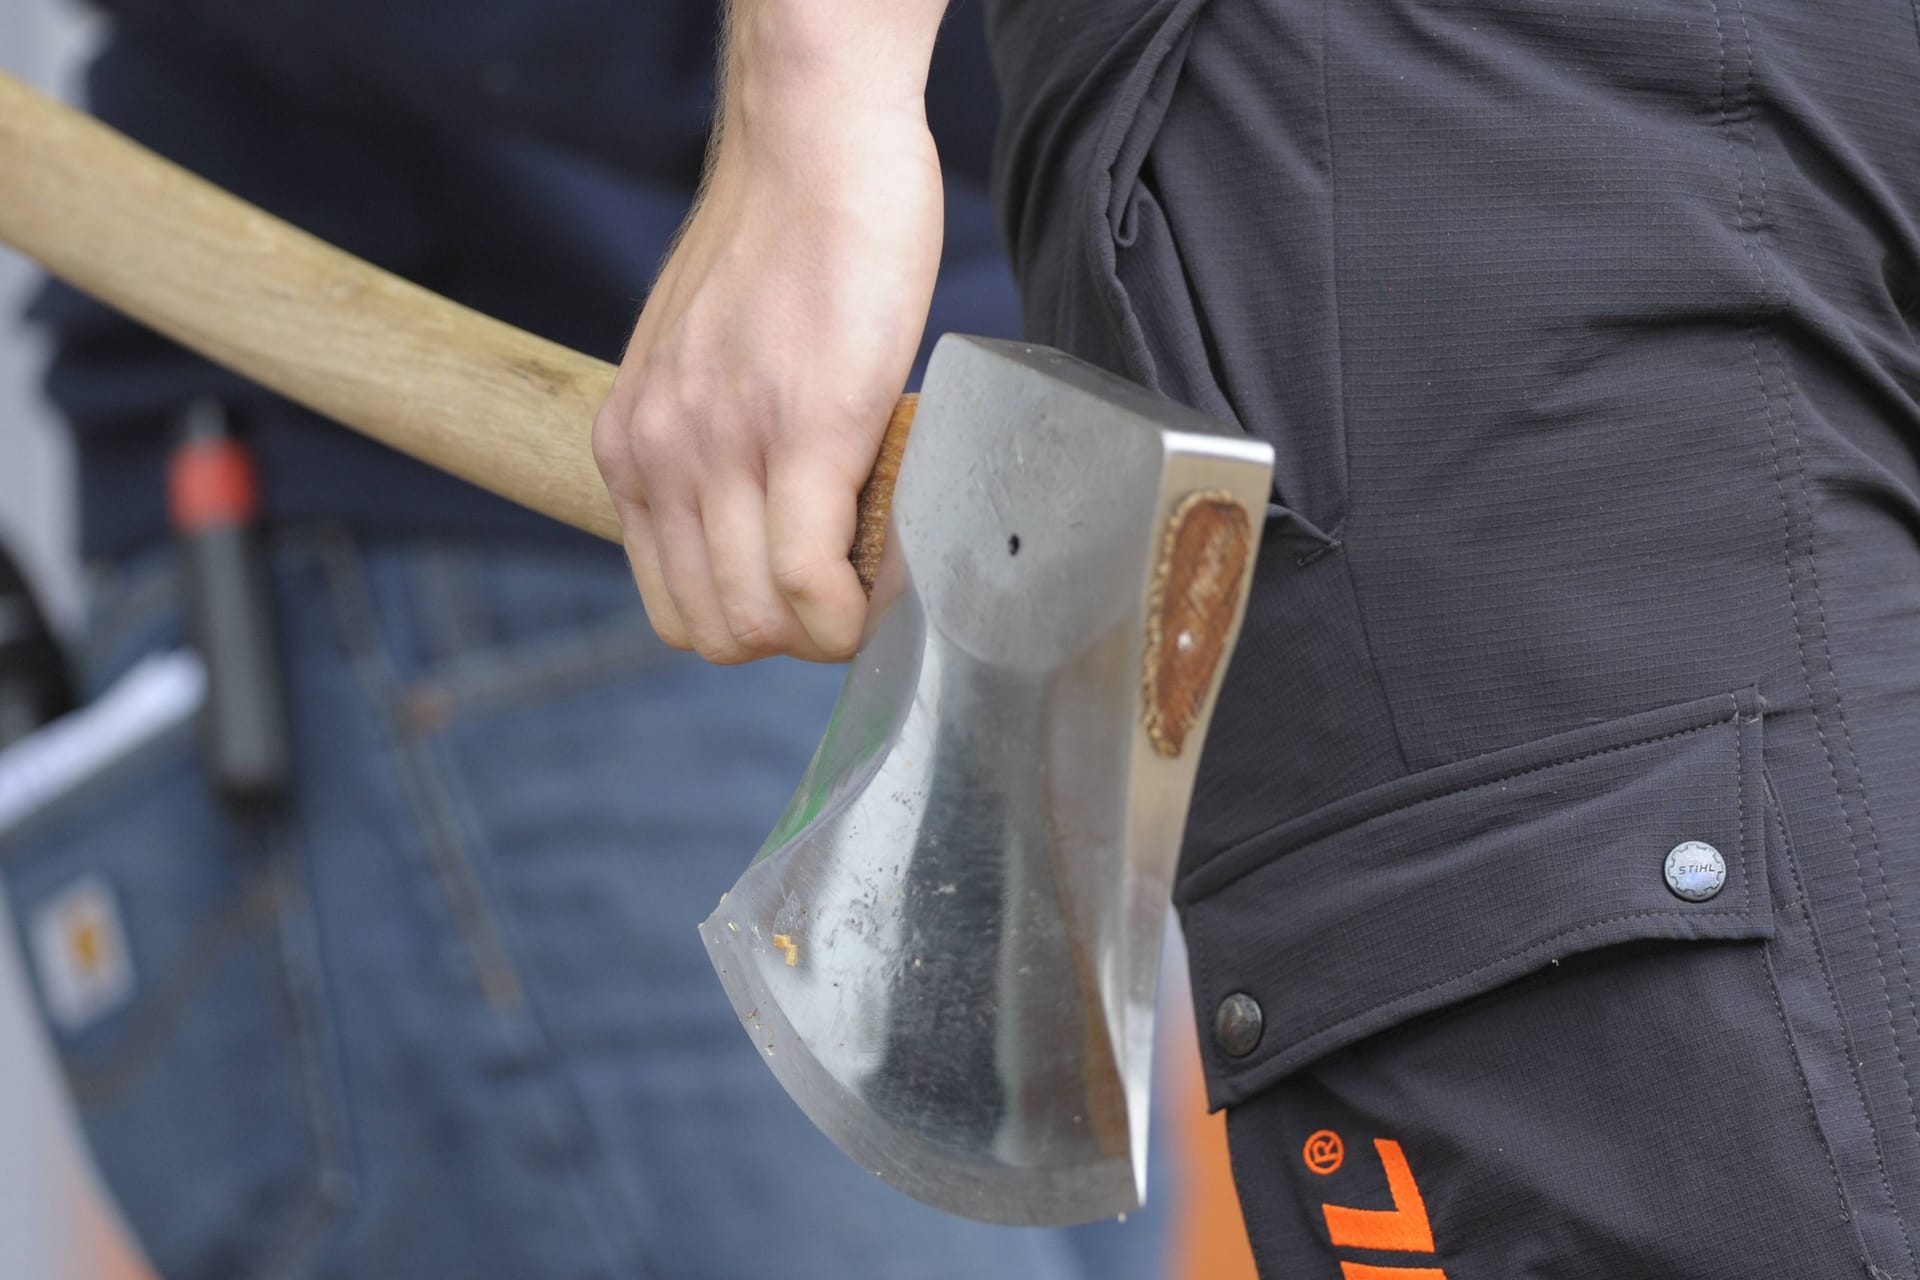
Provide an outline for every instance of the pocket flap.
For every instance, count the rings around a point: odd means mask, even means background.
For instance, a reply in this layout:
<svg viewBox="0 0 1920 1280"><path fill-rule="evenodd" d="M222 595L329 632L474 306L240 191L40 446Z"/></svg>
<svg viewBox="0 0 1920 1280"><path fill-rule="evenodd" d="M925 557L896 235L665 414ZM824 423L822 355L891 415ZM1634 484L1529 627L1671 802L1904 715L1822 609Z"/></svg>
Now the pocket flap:
<svg viewBox="0 0 1920 1280"><path fill-rule="evenodd" d="M1186 874L1176 892L1186 931L1212 1105L1234 1104L1326 1054L1417 1015L1478 995L1565 956L1627 941L1761 939L1773 932L1766 881L1760 697L1750 688L1617 719L1410 775L1357 793L1224 852ZM1708 901L1686 901L1667 886L1667 855L1688 840L1709 844L1725 859L1725 885ZM1216 1009L1236 993L1252 997L1261 1012L1259 1040L1243 1056L1229 1056L1211 1031Z"/></svg>

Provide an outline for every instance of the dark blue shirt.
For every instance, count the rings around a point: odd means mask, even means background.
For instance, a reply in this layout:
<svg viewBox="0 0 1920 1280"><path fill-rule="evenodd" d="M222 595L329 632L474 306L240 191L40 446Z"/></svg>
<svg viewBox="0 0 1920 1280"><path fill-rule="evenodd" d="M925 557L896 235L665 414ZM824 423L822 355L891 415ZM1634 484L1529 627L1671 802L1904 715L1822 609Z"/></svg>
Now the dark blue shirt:
<svg viewBox="0 0 1920 1280"><path fill-rule="evenodd" d="M102 118L172 159L330 241L459 301L604 359L615 360L698 178L712 104L716 4L703 0L111 0L112 35L88 76L89 106ZM253 435L274 520L342 518L370 528L531 538L565 536L560 527L408 460L233 377L64 287L50 286L34 309L56 339L48 391L73 426L80 472L83 546L90 556L121 556L165 535L162 473L169 419L183 401L211 390L224 394ZM978 14L960 3L945 27L930 93L930 112L948 172L948 245L928 338L946 330L1011 334L1019 323L1012 282L999 250L986 189L995 108Z"/></svg>

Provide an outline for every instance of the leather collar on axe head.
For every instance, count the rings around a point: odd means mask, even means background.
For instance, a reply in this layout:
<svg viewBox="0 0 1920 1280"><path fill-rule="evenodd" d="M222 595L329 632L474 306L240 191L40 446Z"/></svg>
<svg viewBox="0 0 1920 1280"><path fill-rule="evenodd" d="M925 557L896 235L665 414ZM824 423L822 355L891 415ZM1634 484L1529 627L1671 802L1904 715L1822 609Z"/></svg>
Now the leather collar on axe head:
<svg viewBox="0 0 1920 1280"><path fill-rule="evenodd" d="M811 1119L854 1159L900 1190L948 1212L1005 1224L1067 1224L1125 1212L1143 1201L1155 1000L1169 890L1203 736L1241 618L1272 475L1271 447L1057 352L1035 346L947 336L934 355L900 473L867 629L824 740L777 830L700 930L731 1001L764 1060Z"/></svg>

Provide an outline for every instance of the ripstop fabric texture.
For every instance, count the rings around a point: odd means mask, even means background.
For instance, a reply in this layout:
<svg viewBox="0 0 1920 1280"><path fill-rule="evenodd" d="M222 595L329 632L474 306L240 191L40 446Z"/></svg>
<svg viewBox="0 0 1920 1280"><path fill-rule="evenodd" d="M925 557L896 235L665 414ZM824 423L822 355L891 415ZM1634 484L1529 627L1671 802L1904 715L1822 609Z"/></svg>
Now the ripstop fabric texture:
<svg viewBox="0 0 1920 1280"><path fill-rule="evenodd" d="M1690 0L1638 5L1557 0L1142 0L1129 4L997 0L990 25L1005 88L1001 207L1034 339L1063 345L1273 441L1280 464L1247 623L1207 745L1178 887L1213 1100L1226 1107L1248 1228L1267 1277L1429 1280L1915 1277L1920 1208L1920 20L1910 0ZM1689 840L1712 847L1727 878L1711 898L1688 902L1666 886L1665 860ZM1246 1047L1244 998L1259 1006L1258 1042Z"/></svg>

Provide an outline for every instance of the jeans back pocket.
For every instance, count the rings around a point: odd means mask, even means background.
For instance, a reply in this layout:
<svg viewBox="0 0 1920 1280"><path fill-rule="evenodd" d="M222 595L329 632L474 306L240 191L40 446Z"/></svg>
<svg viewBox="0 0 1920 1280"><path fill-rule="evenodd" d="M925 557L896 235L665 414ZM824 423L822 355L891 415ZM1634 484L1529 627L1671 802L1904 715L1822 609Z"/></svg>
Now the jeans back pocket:
<svg viewBox="0 0 1920 1280"><path fill-rule="evenodd" d="M280 831L242 831L218 807L204 781L188 725L171 728L0 833L0 870L26 966L96 1162L147 1255L164 1275L289 1276L302 1274L346 1198L344 1130L297 849Z"/></svg>

